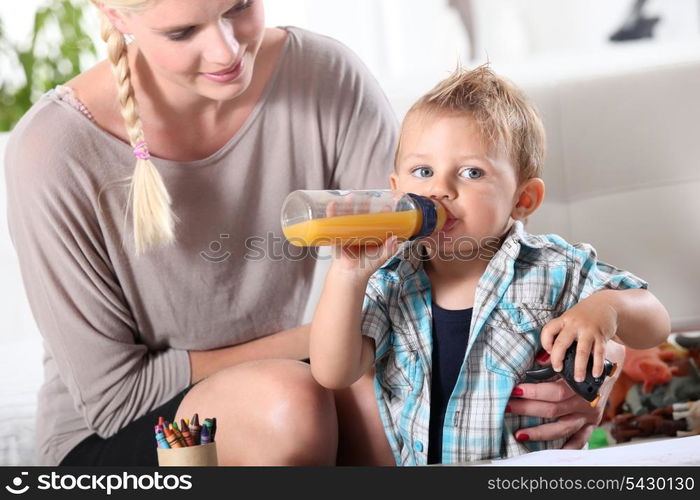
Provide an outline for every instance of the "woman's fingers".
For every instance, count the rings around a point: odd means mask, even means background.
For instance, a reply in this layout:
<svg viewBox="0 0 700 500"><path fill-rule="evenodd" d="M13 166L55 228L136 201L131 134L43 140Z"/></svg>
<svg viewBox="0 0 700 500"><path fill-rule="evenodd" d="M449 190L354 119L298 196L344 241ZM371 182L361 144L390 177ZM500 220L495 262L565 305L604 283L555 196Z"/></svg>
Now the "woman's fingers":
<svg viewBox="0 0 700 500"><path fill-rule="evenodd" d="M589 439L595 427L593 424L587 424L582 427L579 431L572 435L562 447L562 449L582 449Z"/></svg>
<svg viewBox="0 0 700 500"><path fill-rule="evenodd" d="M576 435L585 427L589 424L585 414L571 414L565 416L554 422L542 424L538 426L530 427L519 429L515 432L515 438L524 441L550 441Z"/></svg>
<svg viewBox="0 0 700 500"><path fill-rule="evenodd" d="M531 383L523 383L516 386L513 391L513 395L522 400L559 402L575 395L572 389L566 383L563 379L558 378L557 380L551 382Z"/></svg>
<svg viewBox="0 0 700 500"><path fill-rule="evenodd" d="M557 402L541 401L534 401L518 399L514 398L509 401L508 406L509 413L522 415L533 416L544 418L557 418L571 413L578 408L573 397L566 400Z"/></svg>

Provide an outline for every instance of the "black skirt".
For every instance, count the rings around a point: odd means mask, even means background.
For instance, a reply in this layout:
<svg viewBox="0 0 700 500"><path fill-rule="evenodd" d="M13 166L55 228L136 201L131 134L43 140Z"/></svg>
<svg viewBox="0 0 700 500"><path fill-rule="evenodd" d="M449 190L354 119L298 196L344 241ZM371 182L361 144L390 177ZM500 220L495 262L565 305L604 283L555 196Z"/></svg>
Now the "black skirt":
<svg viewBox="0 0 700 500"><path fill-rule="evenodd" d="M158 466L154 428L158 421L158 417L162 416L170 422L174 419L178 408L184 397L192 385L167 402L127 425L114 435L106 439L100 437L96 434L87 437L72 449L61 462L60 466Z"/></svg>

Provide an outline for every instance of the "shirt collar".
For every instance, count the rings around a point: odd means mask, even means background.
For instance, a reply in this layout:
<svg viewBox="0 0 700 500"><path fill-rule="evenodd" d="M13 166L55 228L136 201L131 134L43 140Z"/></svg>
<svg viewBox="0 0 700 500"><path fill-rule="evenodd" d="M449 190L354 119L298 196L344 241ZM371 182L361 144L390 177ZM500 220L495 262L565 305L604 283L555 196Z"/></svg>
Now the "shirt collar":
<svg viewBox="0 0 700 500"><path fill-rule="evenodd" d="M401 278L406 278L423 268L424 263L427 259L425 255L425 250L420 240L404 242L394 256L381 266L381 269L392 270L398 274ZM533 249L543 249L553 245L545 236L532 235L525 231L522 221L516 219L506 235L498 252L503 252L513 259L518 259L522 245Z"/></svg>

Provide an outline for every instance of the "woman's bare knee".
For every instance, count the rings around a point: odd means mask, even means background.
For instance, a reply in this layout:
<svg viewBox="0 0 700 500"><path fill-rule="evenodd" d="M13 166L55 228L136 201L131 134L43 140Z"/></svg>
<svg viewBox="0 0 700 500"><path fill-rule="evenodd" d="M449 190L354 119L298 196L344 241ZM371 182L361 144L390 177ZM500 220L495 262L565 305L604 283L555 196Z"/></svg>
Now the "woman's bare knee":
<svg viewBox="0 0 700 500"><path fill-rule="evenodd" d="M288 360L266 360L248 363L223 370L197 384L186 396L177 412L178 419L191 416L195 411L202 417L217 416L217 449L220 464L289 465L314 465L334 463L337 446L337 424L333 394L315 383L307 364Z"/></svg>

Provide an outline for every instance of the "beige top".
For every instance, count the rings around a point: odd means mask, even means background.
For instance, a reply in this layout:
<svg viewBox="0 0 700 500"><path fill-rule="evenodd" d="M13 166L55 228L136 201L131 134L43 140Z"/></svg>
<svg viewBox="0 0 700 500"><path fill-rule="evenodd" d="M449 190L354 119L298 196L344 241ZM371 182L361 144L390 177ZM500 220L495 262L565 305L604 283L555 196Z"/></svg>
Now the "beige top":
<svg viewBox="0 0 700 500"><path fill-rule="evenodd" d="M221 149L205 159L184 163L153 158L173 199L173 210L179 218L176 245L134 257L130 223L123 220L128 188L119 181L131 175L134 163L131 147L101 129L68 101L65 91L46 94L27 113L12 132L5 159L10 232L18 255L29 302L44 340L44 381L38 401L37 436L40 463L57 465L72 448L93 432L105 438L186 388L191 378L187 350L212 349L243 342L300 325L315 266L313 258L279 259L285 247L280 226L280 208L287 194L295 189L386 188L399 126L386 98L366 68L350 50L334 40L295 28L287 28L289 35L267 87L244 126Z"/></svg>

